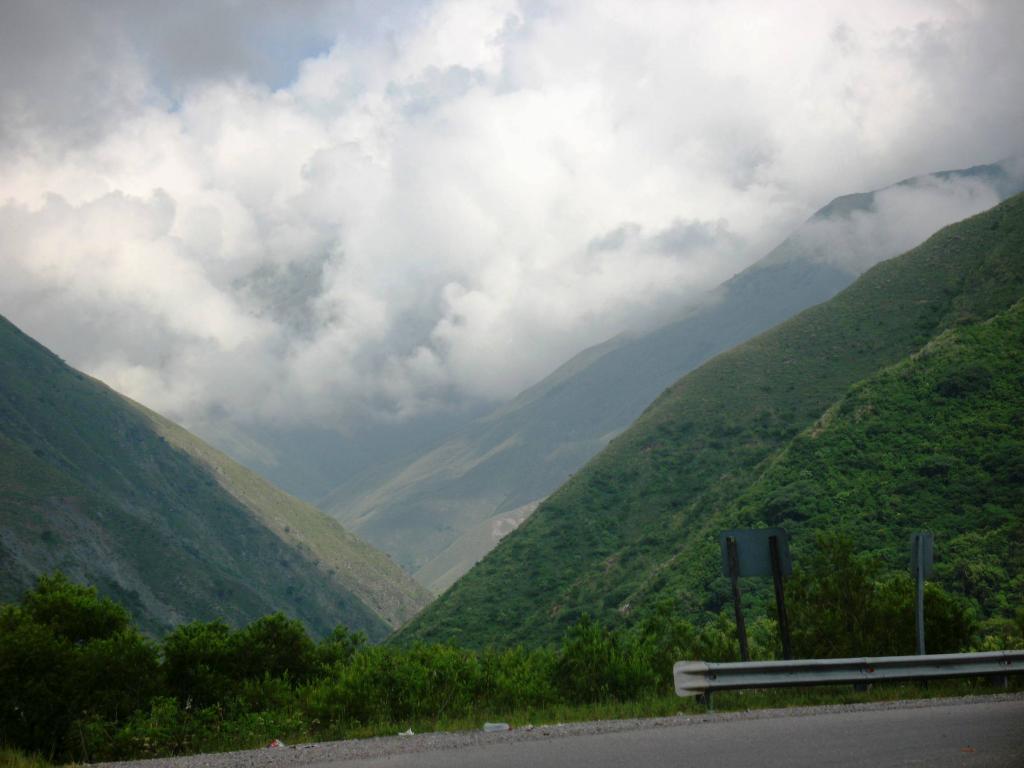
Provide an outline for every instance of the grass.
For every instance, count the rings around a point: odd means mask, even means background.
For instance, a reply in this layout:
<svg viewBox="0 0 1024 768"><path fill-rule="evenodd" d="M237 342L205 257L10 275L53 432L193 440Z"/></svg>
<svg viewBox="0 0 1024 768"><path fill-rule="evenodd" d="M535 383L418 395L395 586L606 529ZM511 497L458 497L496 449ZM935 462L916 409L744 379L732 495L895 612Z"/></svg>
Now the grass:
<svg viewBox="0 0 1024 768"><path fill-rule="evenodd" d="M13 748L4 747L0 747L0 768L50 768L51 763L40 756L32 754L27 754Z"/></svg>
<svg viewBox="0 0 1024 768"><path fill-rule="evenodd" d="M484 711L472 716L452 719L433 719L365 726L318 737L317 741L391 736L411 727L415 733L472 731L481 729L484 722L505 722L513 728L595 721L652 718L686 715L699 716L714 712L737 712L772 709L992 695L1000 693L1024 691L1024 678L1012 677L1008 688L997 687L983 679L965 679L875 684L865 691L857 691L851 686L822 686L782 689L769 689L716 692L711 710L696 697L683 698L670 694L623 702L614 701L582 705L564 705L509 711Z"/></svg>

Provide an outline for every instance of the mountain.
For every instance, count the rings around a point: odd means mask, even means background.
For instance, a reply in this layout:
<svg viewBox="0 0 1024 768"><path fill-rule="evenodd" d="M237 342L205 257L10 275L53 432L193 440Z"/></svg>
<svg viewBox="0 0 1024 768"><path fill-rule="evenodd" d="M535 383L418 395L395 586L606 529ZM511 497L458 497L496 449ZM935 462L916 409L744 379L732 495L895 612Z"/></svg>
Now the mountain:
<svg viewBox="0 0 1024 768"><path fill-rule="evenodd" d="M345 481L317 504L363 538L386 551L435 593L443 592L556 489L640 415L655 398L681 376L716 355L835 295L871 265L915 246L941 226L987 208L1024 188L1024 170L1019 162L1005 162L913 178L876 192L844 196L832 201L759 262L729 280L676 321L641 336L620 336L583 352L511 402L471 422L428 448L403 460L380 463L362 473L340 474Z"/></svg>
<svg viewBox="0 0 1024 768"><path fill-rule="evenodd" d="M716 533L736 522L797 522L795 549L807 546L811 529L849 524L866 547L899 552L903 534L915 524L933 527L947 587L969 592L956 569L980 569L994 579L1001 571L984 569L992 559L1019 585L1019 538L999 542L985 538L1021 529L1020 368L1012 354L975 372L975 364L923 367L934 353L985 332L974 327L993 318L994 348L970 353L979 358L1021 343L1018 307L1001 319L1024 295L1024 196L1019 195L983 214L946 228L910 252L875 266L839 295L712 359L673 384L631 426L553 495L521 526L399 634L399 639L452 640L466 645L541 643L555 638L584 612L610 622L632 621L666 597L691 617L717 612L729 599L728 583L719 574ZM871 393L904 373L929 378L939 405L916 404L908 425L946 424L942 435L908 434L880 416L905 406L901 401L873 404ZM988 399L970 401L983 411L1011 391L1006 411L992 410L976 419L955 409L958 393L978 389ZM811 445L824 445L820 432L846 452L842 461L824 456L816 465L793 463ZM964 540L991 554L979 562L954 551ZM956 455L969 443L978 461L975 481L965 480L970 457ZM935 508L933 498L945 495L947 480L963 487L951 502ZM829 476L830 467L862 467L865 471L845 479ZM857 426L840 433L836 415ZM993 496L982 472L1001 487ZM909 386L902 399L914 400L916 390ZM906 461L904 475L888 470Z"/></svg>
<svg viewBox="0 0 1024 768"><path fill-rule="evenodd" d="M5 320L0 320L0 599L13 600L41 574L58 568L74 580L90 583L129 608L140 625L156 635L185 620L222 618L239 625L279 609L304 621L315 633L324 634L340 623L379 639L417 612L430 597L384 554L367 545L315 508L288 495L172 423L70 367Z"/></svg>
<svg viewBox="0 0 1024 768"><path fill-rule="evenodd" d="M951 328L899 363L855 385L812 426L795 439L724 513L736 526L783 525L807 548L812 530L844 529L861 549L874 551L891 570L906 569L908 540L913 531L930 529L938 535L934 578L976 601L984 614L1011 613L1024 602L1024 314L1024 300L988 321ZM695 587L697 573L692 571L685 580Z"/></svg>

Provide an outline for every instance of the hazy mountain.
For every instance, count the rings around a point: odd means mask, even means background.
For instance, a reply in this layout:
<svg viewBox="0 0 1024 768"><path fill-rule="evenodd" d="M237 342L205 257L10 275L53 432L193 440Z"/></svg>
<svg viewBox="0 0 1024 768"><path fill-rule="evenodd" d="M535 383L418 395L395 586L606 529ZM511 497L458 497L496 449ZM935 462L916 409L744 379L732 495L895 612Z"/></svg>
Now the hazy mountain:
<svg viewBox="0 0 1024 768"><path fill-rule="evenodd" d="M188 620L223 618L239 625L278 609L301 619L315 632L323 633L342 623L379 639L421 609L429 596L395 564L315 508L284 493L177 426L73 369L0 317L0 599L11 600L32 584L36 575L59 568L74 580L87 582L129 607L141 625L155 634Z"/></svg>
<svg viewBox="0 0 1024 768"><path fill-rule="evenodd" d="M730 594L719 565L716 532L733 524L782 523L795 528L798 550L814 528L850 527L861 546L897 557L904 554L906 532L915 526L929 526L942 544L940 576L949 588L971 595L971 583L994 578L1007 606L1022 599L1019 542L1024 509L1019 472L1024 455L1021 416L1021 309L1008 310L1024 296L1024 196L1017 196L988 212L942 230L918 248L876 266L834 298L705 363L665 391L632 426L538 508L534 514L400 634L403 639L451 640L471 645L543 642L555 638L585 611L611 623L641 616L660 598L672 599L690 617L718 611Z"/></svg>
<svg viewBox="0 0 1024 768"><path fill-rule="evenodd" d="M942 225L989 207L1024 187L1024 174L1019 163L1006 162L914 178L875 192L845 196L832 201L759 262L729 280L674 322L641 336L620 336L583 352L511 402L468 423L430 447L361 472L339 472L339 486L318 504L368 541L386 551L436 593L448 587L530 511L621 432L670 384L711 357L836 294L872 264L915 246Z"/></svg>

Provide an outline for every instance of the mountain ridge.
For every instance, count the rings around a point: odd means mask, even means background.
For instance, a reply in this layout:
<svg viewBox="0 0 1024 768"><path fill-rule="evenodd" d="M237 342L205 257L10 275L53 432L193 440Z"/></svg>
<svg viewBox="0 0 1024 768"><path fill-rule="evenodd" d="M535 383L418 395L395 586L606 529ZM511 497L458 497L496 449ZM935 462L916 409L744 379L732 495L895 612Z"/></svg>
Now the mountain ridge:
<svg viewBox="0 0 1024 768"><path fill-rule="evenodd" d="M1017 196L991 210L945 228L906 254L875 266L830 301L806 310L769 331L719 355L677 381L649 406L633 425L541 505L532 516L398 635L398 641L443 640L476 645L538 643L554 638L584 612L611 623L634 620L660 596L672 596L686 616L714 612L728 601L728 585L716 574L717 553L707 540L731 502L750 486L774 455L825 413L853 384L911 355L947 329L988 319L1015 304L1024 292L1024 196ZM679 596L680 581L672 575L681 552L689 552L702 579ZM700 537L700 548L687 548L692 537Z"/></svg>
<svg viewBox="0 0 1024 768"><path fill-rule="evenodd" d="M298 617L320 635L342 622L378 640L424 605L426 594L387 559L312 507L289 497L174 424L69 366L0 316L0 451L4 470L0 476L0 551L0 596L10 600L30 585L35 575L59 568L126 604L148 631L158 634L176 624L196 618L224 618L239 625L279 609Z"/></svg>
<svg viewBox="0 0 1024 768"><path fill-rule="evenodd" d="M668 385L709 358L832 296L852 282L865 261L898 254L872 252L876 239L865 235L863 223L882 199L904 204L907 195L943 190L943 185L963 184L967 192L993 202L1024 187L1024 177L1014 160L910 178L878 191L837 197L765 256L683 311L677 319L646 334L618 336L578 353L549 376L422 453L390 469L350 480L317 503L360 535L388 552L436 593L444 591L495 543L479 534L481 527L504 520L515 510L539 503L626 428ZM828 251L830 231L819 231L822 225L838 226L844 248L870 251L844 261Z"/></svg>

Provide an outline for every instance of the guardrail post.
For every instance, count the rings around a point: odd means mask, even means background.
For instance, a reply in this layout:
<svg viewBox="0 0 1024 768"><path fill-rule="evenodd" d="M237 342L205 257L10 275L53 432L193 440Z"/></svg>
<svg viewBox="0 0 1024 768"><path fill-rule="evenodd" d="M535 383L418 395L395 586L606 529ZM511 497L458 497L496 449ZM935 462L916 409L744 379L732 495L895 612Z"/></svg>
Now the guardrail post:
<svg viewBox="0 0 1024 768"><path fill-rule="evenodd" d="M698 701L705 706L708 712L714 712L713 701L713 691L708 690L697 697Z"/></svg>
<svg viewBox="0 0 1024 768"><path fill-rule="evenodd" d="M989 682L991 686L1005 689L1009 687L1009 676L1005 674L997 674L989 676Z"/></svg>

